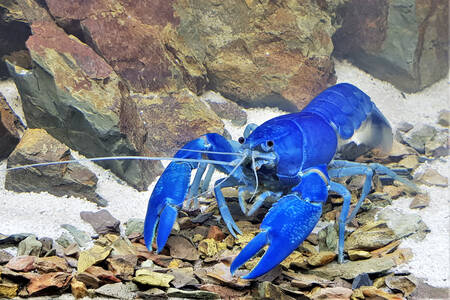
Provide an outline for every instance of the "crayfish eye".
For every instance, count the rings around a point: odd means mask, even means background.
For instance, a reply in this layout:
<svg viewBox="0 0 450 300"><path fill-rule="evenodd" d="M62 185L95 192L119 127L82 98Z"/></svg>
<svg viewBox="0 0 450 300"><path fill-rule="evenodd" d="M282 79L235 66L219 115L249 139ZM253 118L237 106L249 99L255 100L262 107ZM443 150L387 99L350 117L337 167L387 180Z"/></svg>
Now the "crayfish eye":
<svg viewBox="0 0 450 300"><path fill-rule="evenodd" d="M271 140L270 140L266 142L266 146L269 148L272 148L274 144L275 143Z"/></svg>
<svg viewBox="0 0 450 300"><path fill-rule="evenodd" d="M238 141L240 144L244 144L245 140L245 138L243 137L239 137Z"/></svg>

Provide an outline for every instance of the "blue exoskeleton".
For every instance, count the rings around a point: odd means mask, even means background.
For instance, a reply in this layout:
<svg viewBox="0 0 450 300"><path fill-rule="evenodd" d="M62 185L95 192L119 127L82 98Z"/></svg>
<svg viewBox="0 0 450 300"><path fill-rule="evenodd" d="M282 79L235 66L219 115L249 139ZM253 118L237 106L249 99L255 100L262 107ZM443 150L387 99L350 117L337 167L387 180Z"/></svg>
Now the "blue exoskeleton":
<svg viewBox="0 0 450 300"><path fill-rule="evenodd" d="M195 197L207 165L202 158L220 162L229 162L229 165L215 164L207 172L205 182L209 181L214 168L228 175L214 183L214 193L223 220L233 236L241 232L233 220L221 190L225 187L238 187L239 202L243 212L252 215L266 199L276 200L261 224L261 231L240 253L231 264L232 273L253 256L265 245L269 247L259 262L249 274L242 278L250 279L260 276L276 266L298 247L311 232L321 216L323 203L327 200L329 190L338 193L344 199L339 221L338 261L342 264L343 258L345 225L353 219L370 190L374 172L388 175L414 188L414 185L380 164L364 164L334 159L340 141L350 139L357 130L364 143L371 147L379 147L389 150L392 144L392 131L389 123L366 94L351 84L343 83L328 88L311 101L301 112L284 115L271 119L259 126L249 125L238 142L228 140L218 134L210 133L188 143L176 153L175 158L195 159L201 162L171 162L158 181L148 203L144 234L146 244L150 251L155 235L158 252L162 250L170 234L178 213L185 199ZM360 198L351 216L349 212L351 195L345 186L333 181L334 178L354 175L366 175ZM244 194L249 193L258 194L252 207L248 210ZM191 172L198 169L194 179L190 185ZM365 138L360 132L366 132Z"/></svg>

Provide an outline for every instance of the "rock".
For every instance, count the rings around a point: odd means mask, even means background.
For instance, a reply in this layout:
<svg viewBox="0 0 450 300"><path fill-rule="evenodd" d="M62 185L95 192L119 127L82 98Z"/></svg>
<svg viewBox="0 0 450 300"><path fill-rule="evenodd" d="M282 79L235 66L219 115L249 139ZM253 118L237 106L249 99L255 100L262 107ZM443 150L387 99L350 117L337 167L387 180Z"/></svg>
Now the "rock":
<svg viewBox="0 0 450 300"><path fill-rule="evenodd" d="M311 299L316 300L322 299L326 299L345 300L350 299L350 296L354 293L351 289L343 287L331 287L327 288L317 288L319 289L313 291Z"/></svg>
<svg viewBox="0 0 450 300"><path fill-rule="evenodd" d="M235 290L227 287L213 284L204 284L199 287L200 289L218 294L223 299L238 299L242 297L246 292L244 291Z"/></svg>
<svg viewBox="0 0 450 300"><path fill-rule="evenodd" d="M111 283L116 283L121 282L121 280L114 276L113 272L106 270L101 267L97 266L90 266L84 271L94 276L100 280L100 285Z"/></svg>
<svg viewBox="0 0 450 300"><path fill-rule="evenodd" d="M169 287L169 282L173 280L174 276L172 275L161 273L150 271L146 269L140 269L136 271L136 275L133 279L134 282L141 284L159 287Z"/></svg>
<svg viewBox="0 0 450 300"><path fill-rule="evenodd" d="M277 286L269 282L266 281L261 283L258 286L258 294L259 298L264 299L274 299L287 300L296 299L287 295Z"/></svg>
<svg viewBox="0 0 450 300"><path fill-rule="evenodd" d="M324 252L320 252L312 256L307 259L308 264L309 264L316 267L319 266L321 266L327 264L332 261L336 258L336 254L334 252L328 251L322 251Z"/></svg>
<svg viewBox="0 0 450 300"><path fill-rule="evenodd" d="M131 242L125 237L121 237L114 241L111 245L112 249L113 249L111 253L113 255L136 255L136 251Z"/></svg>
<svg viewBox="0 0 450 300"><path fill-rule="evenodd" d="M383 220L387 222L388 227L393 229L395 235L395 239L399 239L413 234L419 231L425 231L428 229L418 214L405 214L400 211L387 208L385 208L377 214L377 220Z"/></svg>
<svg viewBox="0 0 450 300"><path fill-rule="evenodd" d="M419 160L417 156L415 155L407 155L407 156L398 162L398 165L402 166L408 169L416 169L419 164Z"/></svg>
<svg viewBox="0 0 450 300"><path fill-rule="evenodd" d="M213 292L199 290L195 291L188 291L182 290L175 288L169 288L167 292L167 296L177 298L199 299L221 299L219 295Z"/></svg>
<svg viewBox="0 0 450 300"><path fill-rule="evenodd" d="M349 259L352 260L357 260L371 258L372 256L369 252L361 250L348 250Z"/></svg>
<svg viewBox="0 0 450 300"><path fill-rule="evenodd" d="M36 256L16 256L11 259L5 266L7 268L14 271L28 272L35 269L35 265L34 264L36 260Z"/></svg>
<svg viewBox="0 0 450 300"><path fill-rule="evenodd" d="M405 143L413 148L420 153L423 154L425 153L425 145L436 135L437 131L435 128L429 125L421 125L423 126L419 127L413 129L403 136L403 139Z"/></svg>
<svg viewBox="0 0 450 300"><path fill-rule="evenodd" d="M15 283L4 282L0 282L0 297L10 298L14 298L17 294L18 293L19 285Z"/></svg>
<svg viewBox="0 0 450 300"><path fill-rule="evenodd" d="M424 171L419 173L415 173L415 180L423 183L427 185L433 185L437 186L446 187L448 186L448 178L442 175L437 171L434 169L429 168Z"/></svg>
<svg viewBox="0 0 450 300"><path fill-rule="evenodd" d="M331 286L332 285L332 281L323 278L318 276L309 274L297 273L286 271L285 270L282 274L293 280L289 281L291 282L292 286L297 287L301 289L310 288L317 285L323 287Z"/></svg>
<svg viewBox="0 0 450 300"><path fill-rule="evenodd" d="M224 131L224 125L217 115L204 103L194 94L187 90L180 91L167 94L145 96L141 95L133 95L132 99L135 103L141 117L144 121L144 127L148 133L145 141L145 145L154 151L156 155L165 156L171 156L188 142L197 138L206 133L217 133L222 134Z"/></svg>
<svg viewBox="0 0 450 300"><path fill-rule="evenodd" d="M73 243L64 249L64 255L69 256L75 256L73 257L78 258L81 251L81 250L77 243Z"/></svg>
<svg viewBox="0 0 450 300"><path fill-rule="evenodd" d="M18 192L46 192L58 196L72 196L84 198L100 205L106 205L106 201L95 192L97 182L97 178L93 172L78 163L73 164L55 165L30 169L17 170L7 173L5 181L5 189L12 190ZM70 149L51 136L43 129L28 129L20 142L8 158L8 167L12 167L29 164L52 162L56 162L74 159L70 153Z"/></svg>
<svg viewBox="0 0 450 300"><path fill-rule="evenodd" d="M290 255L283 260L280 264L281 265L287 268L289 268L292 266L296 266L303 265L307 259L303 254L298 251L293 251ZM255 266L253 264L252 268L248 268L251 269Z"/></svg>
<svg viewBox="0 0 450 300"><path fill-rule="evenodd" d="M60 257L54 256L49 256L51 257L47 257L37 258L35 261L35 266L37 270L44 273L57 272L67 272L69 271L69 267L65 259Z"/></svg>
<svg viewBox="0 0 450 300"><path fill-rule="evenodd" d="M354 278L360 274L363 273L373 274L389 270L397 265L402 263L409 259L409 254L399 250L391 254L386 255L382 257L377 257L369 259L356 261L349 261L343 264L339 264L335 262L316 268L307 271L307 273L319 276L330 280L334 278L339 277L349 280Z"/></svg>
<svg viewBox="0 0 450 300"><path fill-rule="evenodd" d="M100 279L96 277L96 276L86 272L83 272L76 274L76 279L86 285L86 287L91 288L98 288L100 285Z"/></svg>
<svg viewBox="0 0 450 300"><path fill-rule="evenodd" d="M137 264L137 257L134 255L121 255L119 256L113 256L108 258L107 261L108 265L108 269L112 271L114 275L123 280L131 280L134 275L135 268Z"/></svg>
<svg viewBox="0 0 450 300"><path fill-rule="evenodd" d="M4 250L0 250L0 265L3 265L8 263L14 256L8 252Z"/></svg>
<svg viewBox="0 0 450 300"><path fill-rule="evenodd" d="M67 230L73 237L77 243L80 247L86 247L91 240L90 236L85 232L78 229L74 226L69 224L62 224L61 227Z"/></svg>
<svg viewBox="0 0 450 300"><path fill-rule="evenodd" d="M338 236L337 230L335 229L334 225L329 225L321 229L318 233L318 238L319 250L322 251L331 251L333 252L337 250Z"/></svg>
<svg viewBox="0 0 450 300"><path fill-rule="evenodd" d="M447 127L449 127L450 123L450 111L448 110L443 110L439 112L438 121L437 123L442 126Z"/></svg>
<svg viewBox="0 0 450 300"><path fill-rule="evenodd" d="M414 209L420 209L424 208L428 206L430 202L430 198L428 194L419 194L415 196L414 197L410 204L409 208Z"/></svg>
<svg viewBox="0 0 450 300"><path fill-rule="evenodd" d="M71 291L73 296L77 299L86 297L88 295L88 291L85 284L84 283L73 278L71 281Z"/></svg>
<svg viewBox="0 0 450 300"><path fill-rule="evenodd" d="M115 219L107 210L103 209L96 212L92 212L82 211L80 214L81 219L90 224L94 228L95 232L99 234L116 233L120 233L120 220Z"/></svg>
<svg viewBox="0 0 450 300"><path fill-rule="evenodd" d="M5 98L0 91L0 160L7 158L14 149L19 142L23 134L25 127L22 123L20 119L13 111L7 102Z"/></svg>
<svg viewBox="0 0 450 300"><path fill-rule="evenodd" d="M437 158L443 156L447 156L448 154L448 142L449 134L448 129L444 129L446 130L437 130L435 135L431 137L432 138L425 142L425 154L428 156L436 157Z"/></svg>
<svg viewBox="0 0 450 300"><path fill-rule="evenodd" d="M213 257L217 255L220 252L226 249L226 244L222 242L218 242L212 238L208 238L203 240L199 243L198 248L199 253L204 255L207 257Z"/></svg>
<svg viewBox="0 0 450 300"><path fill-rule="evenodd" d="M4 236L0 234L0 245L4 246L5 247L18 245L18 244L32 234L13 234L8 236Z"/></svg>
<svg viewBox="0 0 450 300"><path fill-rule="evenodd" d="M42 247L42 243L37 240L35 236L31 235L30 235L19 243L17 255L19 256L26 255L39 256Z"/></svg>
<svg viewBox="0 0 450 300"><path fill-rule="evenodd" d="M209 229L209 231L207 237L208 239L211 238L219 242L224 240L226 236L220 229L219 227L215 226L211 226Z"/></svg>
<svg viewBox="0 0 450 300"><path fill-rule="evenodd" d="M40 256L54 256L56 252L56 250L57 249L53 248L53 239L48 237L43 237L38 240L42 245Z"/></svg>
<svg viewBox="0 0 450 300"><path fill-rule="evenodd" d="M144 221L141 219L137 219L131 218L125 223L126 225L125 233L127 237L128 236L134 233L141 234L143 233L144 227Z"/></svg>
<svg viewBox="0 0 450 300"><path fill-rule="evenodd" d="M372 256L373 257L382 257L386 255L387 254L391 253L396 250L401 243L401 240L397 240L381 248L379 248L370 252L370 253Z"/></svg>
<svg viewBox="0 0 450 300"><path fill-rule="evenodd" d="M383 247L391 242L396 239L396 235L392 229L388 228L386 221L377 221L375 222L370 222L354 231L350 236L346 239L344 247L345 251L356 249L361 250L371 250Z"/></svg>
<svg viewBox="0 0 450 300"><path fill-rule="evenodd" d="M74 243L74 239L66 232L62 232L60 236L56 239L56 242L64 248L66 248L70 246L70 245Z"/></svg>
<svg viewBox="0 0 450 300"><path fill-rule="evenodd" d="M37 276L31 279L27 287L27 290L30 296L38 293L42 293L47 290L56 289L63 291L67 288L69 284L72 277L70 274L61 272L54 272L52 273L48 273Z"/></svg>
<svg viewBox="0 0 450 300"><path fill-rule="evenodd" d="M193 268L181 268L177 269L171 270L167 273L174 276L174 278L171 282L172 286L178 289L188 285L189 286L195 286L199 283L197 280L194 275Z"/></svg>
<svg viewBox="0 0 450 300"><path fill-rule="evenodd" d="M137 293L138 297L142 298L143 299L152 299L150 300L157 299L167 299L167 297L166 292L160 289L156 288L151 288L143 292L142 291L138 291Z"/></svg>
<svg viewBox="0 0 450 300"><path fill-rule="evenodd" d="M415 290L417 285L411 277L412 276L387 276L385 280L386 285L392 290L395 291L400 291L405 297L409 297Z"/></svg>
<svg viewBox="0 0 450 300"><path fill-rule="evenodd" d="M96 289L95 292L100 295L113 298L122 299L135 299L138 288L134 283L129 282L127 283L122 283L106 284Z"/></svg>
<svg viewBox="0 0 450 300"><path fill-rule="evenodd" d="M79 273L84 272L87 268L100 262L101 262L107 258L111 251L111 247L106 247L106 248L98 245L94 245L93 247L88 250L82 251L80 254L78 262L78 266L77 270Z"/></svg>
<svg viewBox="0 0 450 300"><path fill-rule="evenodd" d="M400 300L404 298L400 296L402 295L397 295L388 293L381 289L378 289L374 287L361 287L360 289L365 299L371 299L390 300Z"/></svg>
<svg viewBox="0 0 450 300"><path fill-rule="evenodd" d="M231 121L234 126L244 126L247 122L247 113L242 109L235 103L223 97L218 93L212 91L208 91L202 95L200 99L206 102L215 113L222 119L226 119ZM227 198L227 197L224 193L224 197Z"/></svg>
<svg viewBox="0 0 450 300"><path fill-rule="evenodd" d="M186 238L182 236L177 236L171 235L166 243L170 250L170 255L171 257L190 261L194 261L199 259L199 254L197 250L193 244Z"/></svg>
<svg viewBox="0 0 450 300"><path fill-rule="evenodd" d="M201 271L206 271L206 275L210 278L217 280L223 284L233 288L241 289L250 286L250 281L246 280L240 278L237 270L235 276L231 275L230 271L229 266L223 263L219 263L209 267L205 268ZM198 277L203 278L200 276L197 269L195 273Z"/></svg>
<svg viewBox="0 0 450 300"><path fill-rule="evenodd" d="M340 10L340 16L343 21L342 26L333 37L336 56L349 59L357 66L376 77L392 83L398 88L409 93L419 91L446 76L448 69L448 30L441 31L448 18L448 1L439 2L407 0L399 2L382 0L378 1L359 1L353 0L347 2Z"/></svg>
<svg viewBox="0 0 450 300"><path fill-rule="evenodd" d="M352 283L352 290L360 288L362 286L371 286L374 284L367 273L362 273L355 277Z"/></svg>
<svg viewBox="0 0 450 300"><path fill-rule="evenodd" d="M144 146L145 128L134 103L129 97L127 88L109 65L91 48L74 36L70 36L52 22L38 22L31 24L33 35L27 40L26 45L33 61L33 69L28 69L8 62L9 71L15 82L22 100L24 111L29 128L41 128L71 148L88 157L135 155L148 155L152 152ZM146 189L150 183L161 170L161 163L138 160L129 161L113 160L98 164L110 169L120 177L139 190Z"/></svg>

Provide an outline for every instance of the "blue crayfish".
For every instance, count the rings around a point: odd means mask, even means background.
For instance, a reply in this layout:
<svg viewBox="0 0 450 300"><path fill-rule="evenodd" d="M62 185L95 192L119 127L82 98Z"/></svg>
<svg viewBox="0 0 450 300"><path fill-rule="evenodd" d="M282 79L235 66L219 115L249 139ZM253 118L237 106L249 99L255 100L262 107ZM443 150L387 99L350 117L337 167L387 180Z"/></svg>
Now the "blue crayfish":
<svg viewBox="0 0 450 300"><path fill-rule="evenodd" d="M353 219L371 187L373 173L385 174L414 188L413 184L399 176L390 169L379 164L364 164L334 159L340 141L350 139L357 133L365 132L364 143L371 147L380 147L388 151L392 144L392 130L386 119L366 94L351 84L343 83L328 88L311 101L302 111L273 118L258 126L249 124L239 142L228 140L217 133L209 133L189 142L174 155L175 159L187 161L172 161L160 177L149 200L145 222L144 235L147 248L152 251L152 243L156 235L157 252L161 251L166 243L178 214L186 198L192 199L198 195L200 183L208 164L212 166L207 173L204 180L208 185L214 168L228 175L214 183L215 197L223 220L233 237L241 232L232 217L221 190L226 187L238 187L239 203L243 213L251 215L269 198L276 201L266 215L261 225L261 231L248 243L231 264L232 273L259 252L262 247L270 245L259 262L245 278L250 279L263 275L281 262L300 245L311 232L321 217L323 203L327 200L329 191L333 191L344 197L339 222L338 262L343 263L344 234L346 224ZM351 195L345 186L333 181L334 178L354 175L366 175L361 195L353 212L349 215ZM249 209L244 197L246 193L259 194ZM195 168L197 172L191 184L191 173Z"/></svg>

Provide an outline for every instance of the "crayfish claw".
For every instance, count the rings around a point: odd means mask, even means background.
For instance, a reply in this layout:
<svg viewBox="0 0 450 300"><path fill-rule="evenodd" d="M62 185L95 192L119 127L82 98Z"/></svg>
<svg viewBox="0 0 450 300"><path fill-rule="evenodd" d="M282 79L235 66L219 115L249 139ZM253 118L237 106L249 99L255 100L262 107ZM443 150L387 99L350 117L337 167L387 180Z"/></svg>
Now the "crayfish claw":
<svg viewBox="0 0 450 300"><path fill-rule="evenodd" d="M271 270L280 263L296 249L310 233L315 226L319 219L322 211L321 205L317 205L303 200L294 194L283 197L276 203L272 207L264 219L260 227L262 231L255 236L244 248L234 260L231 265L230 269L232 274L242 265L260 251L266 245L270 245L256 266L252 269L250 273L243 277L245 279L252 279L260 276Z"/></svg>

